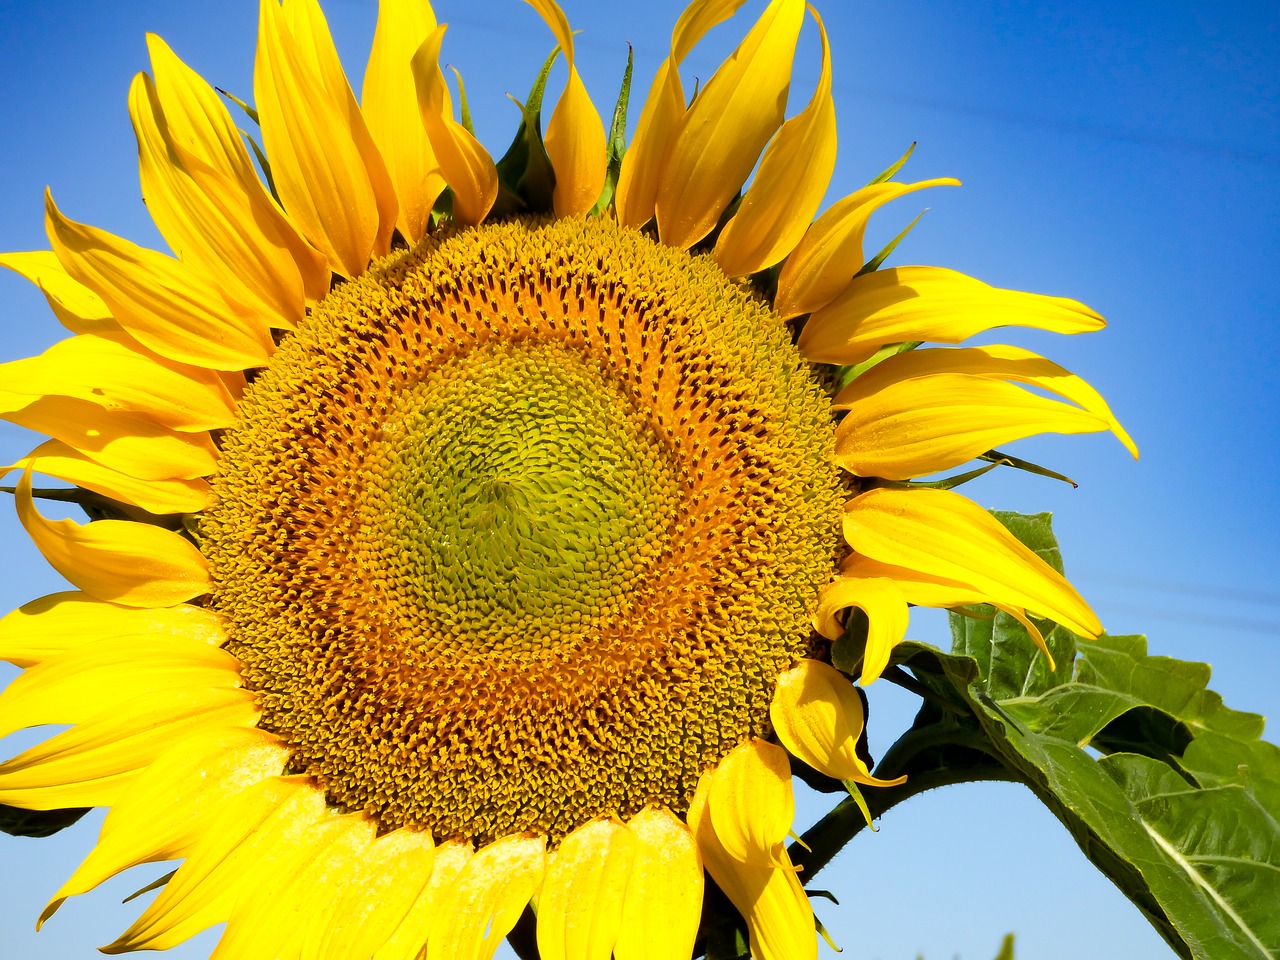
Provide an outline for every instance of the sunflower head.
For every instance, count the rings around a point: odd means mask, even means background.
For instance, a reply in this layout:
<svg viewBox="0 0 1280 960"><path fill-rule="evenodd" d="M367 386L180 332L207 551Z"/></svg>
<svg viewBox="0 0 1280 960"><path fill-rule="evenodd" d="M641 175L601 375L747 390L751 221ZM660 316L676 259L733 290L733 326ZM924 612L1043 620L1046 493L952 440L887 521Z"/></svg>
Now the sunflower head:
<svg viewBox="0 0 1280 960"><path fill-rule="evenodd" d="M625 94L608 132L574 64L574 34L555 0L529 0L558 44L527 100L513 146L497 163L470 130L439 67L446 32L425 0L383 0L360 100L349 85L316 0L262 0L248 139L218 94L157 37L129 95L145 201L174 257L70 219L47 199L50 250L2 255L0 263L38 282L73 335L40 355L0 366L0 416L50 437L18 464L17 511L32 539L75 590L34 601L0 622L0 656L26 669L0 696L0 733L48 722L72 727L0 766L0 803L37 810L110 806L101 840L45 910L140 862L185 860L110 952L166 947L227 920L219 955L397 959L488 956L532 900L543 958L688 958L697 942L705 870L745 919L757 958L814 956L814 924L800 873L784 846L794 815L792 760L839 780L883 787L859 751L864 703L831 656L866 684L886 669L913 604L949 608L989 602L1028 624L1031 613L1096 636L1098 620L1071 586L947 481L920 482L1033 433L1111 430L1133 446L1097 392L1047 359L1012 346L952 347L993 326L1024 325L1070 334L1100 328L1101 318L1075 301L998 289L939 267L893 267L862 251L868 217L891 199L956 180L893 181L900 165L818 213L836 161L831 52L819 14L807 10L823 44L820 76L809 101L786 117L792 60L807 8L802 0L770 1L725 63L689 100L680 61L741 3L695 0L678 22L628 141ZM96 519L48 521L35 506L34 472L67 482ZM562 57L568 76L548 117L542 108L550 69Z"/></svg>

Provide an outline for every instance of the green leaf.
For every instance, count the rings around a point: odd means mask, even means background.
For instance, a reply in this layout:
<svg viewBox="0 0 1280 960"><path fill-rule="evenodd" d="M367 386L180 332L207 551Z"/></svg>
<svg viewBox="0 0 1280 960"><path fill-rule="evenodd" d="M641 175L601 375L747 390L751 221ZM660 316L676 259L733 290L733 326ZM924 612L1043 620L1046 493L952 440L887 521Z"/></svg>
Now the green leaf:
<svg viewBox="0 0 1280 960"><path fill-rule="evenodd" d="M874 185L886 182L892 179L905 164L912 154L918 143L913 142L899 159L893 164L870 181L869 185Z"/></svg>
<svg viewBox="0 0 1280 960"><path fill-rule="evenodd" d="M1180 956L1208 960L1275 960L1280 949L1280 861L1280 749L1261 740L1263 718L1229 709L1208 686L1209 666L1150 655L1141 637L1104 637L1096 641L1079 640L1058 626L1041 625L1058 665L1053 672L1016 619L984 609L975 616L952 615L953 649L949 655L920 644L901 644L893 662L909 669L928 698L913 728L888 753L877 772L881 777L918 769L940 769L946 757L954 779L964 763L990 757L1029 786L1070 831L1086 855L1134 901ZM1061 570L1061 558L1046 515L996 514L1000 520L1050 565Z"/></svg>
<svg viewBox="0 0 1280 960"><path fill-rule="evenodd" d="M76 808L45 811L34 811L0 804L0 832L13 836L40 838L50 836L74 824L88 812L89 808Z"/></svg>

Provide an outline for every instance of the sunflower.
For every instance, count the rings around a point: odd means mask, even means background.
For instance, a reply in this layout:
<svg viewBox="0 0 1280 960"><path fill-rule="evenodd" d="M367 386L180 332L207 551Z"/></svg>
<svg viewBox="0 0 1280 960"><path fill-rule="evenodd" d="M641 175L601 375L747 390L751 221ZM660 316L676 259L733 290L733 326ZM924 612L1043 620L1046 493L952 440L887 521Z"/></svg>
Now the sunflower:
<svg viewBox="0 0 1280 960"><path fill-rule="evenodd" d="M33 601L0 621L0 656L24 670L0 696L0 734L49 722L71 727L0 766L0 803L31 810L109 806L99 841L42 914L135 864L182 859L155 899L106 952L166 948L225 920L216 957L440 958L489 956L532 902L542 958L687 958L694 951L707 874L745 918L756 958L816 956L815 919L784 842L792 828L791 758L841 780L879 785L857 750L865 709L850 677L830 665L832 641L861 642L860 682L874 681L905 634L909 606L996 605L1037 632L1031 614L1095 637L1101 625L1074 588L948 482L921 482L1029 434L1110 430L1134 447L1096 391L1051 361L1013 346L955 346L975 333L1010 324L1072 334L1101 328L1101 317L1075 301L999 289L940 267L886 267L861 249L869 215L896 196L957 181L895 182L901 163L819 215L837 151L830 53L819 13L807 10L822 40L821 74L807 106L784 116L804 0L774 0L690 103L679 63L742 0L694 0L680 19L627 145L625 94L607 130L574 65L574 34L555 0L530 0L558 44L530 95L512 148L496 163L457 110L439 64L445 32L425 0L383 0L359 103L315 0L262 0L249 137L225 101L157 36L129 94L145 203L174 257L69 218L47 197L48 251L5 254L0 262L38 284L72 335L40 355L0 366L0 414L50 438L17 463L16 512L36 546L75 589ZM68 483L93 520L48 520L37 508L33 472ZM557 55L569 76L543 132L543 88Z"/></svg>

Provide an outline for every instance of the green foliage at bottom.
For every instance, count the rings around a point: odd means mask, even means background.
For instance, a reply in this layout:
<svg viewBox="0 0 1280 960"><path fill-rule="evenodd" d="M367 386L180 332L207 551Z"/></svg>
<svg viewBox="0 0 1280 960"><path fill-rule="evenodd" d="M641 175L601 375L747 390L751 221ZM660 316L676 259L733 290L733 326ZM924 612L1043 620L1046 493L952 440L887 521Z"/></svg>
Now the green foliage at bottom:
<svg viewBox="0 0 1280 960"><path fill-rule="evenodd" d="M912 728L885 757L877 773L947 780L1006 778L1024 782L1069 830L1086 856L1138 906L1180 956L1202 960L1274 960L1280 956L1280 748L1261 739L1264 718L1228 709L1208 687L1208 665L1148 655L1143 637L1103 637L1096 641L1081 640L1047 622L1041 625L1057 665L1053 670L1016 620L987 607L952 617L953 643L949 654L919 642L900 645L894 663L908 670L926 700ZM999 515L1001 521L1045 559L1061 569L1047 516Z"/></svg>

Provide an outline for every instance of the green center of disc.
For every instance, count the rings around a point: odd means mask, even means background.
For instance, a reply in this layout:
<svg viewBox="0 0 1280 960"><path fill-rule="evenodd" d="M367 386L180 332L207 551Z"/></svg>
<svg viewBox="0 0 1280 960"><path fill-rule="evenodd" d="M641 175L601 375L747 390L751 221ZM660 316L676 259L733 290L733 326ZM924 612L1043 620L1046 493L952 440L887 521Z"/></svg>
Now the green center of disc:
<svg viewBox="0 0 1280 960"><path fill-rule="evenodd" d="M671 523L680 496L667 457L629 400L596 365L556 344L496 344L446 363L405 394L391 415L368 511L399 612L451 623L456 634L480 650L534 651L617 611Z"/></svg>

